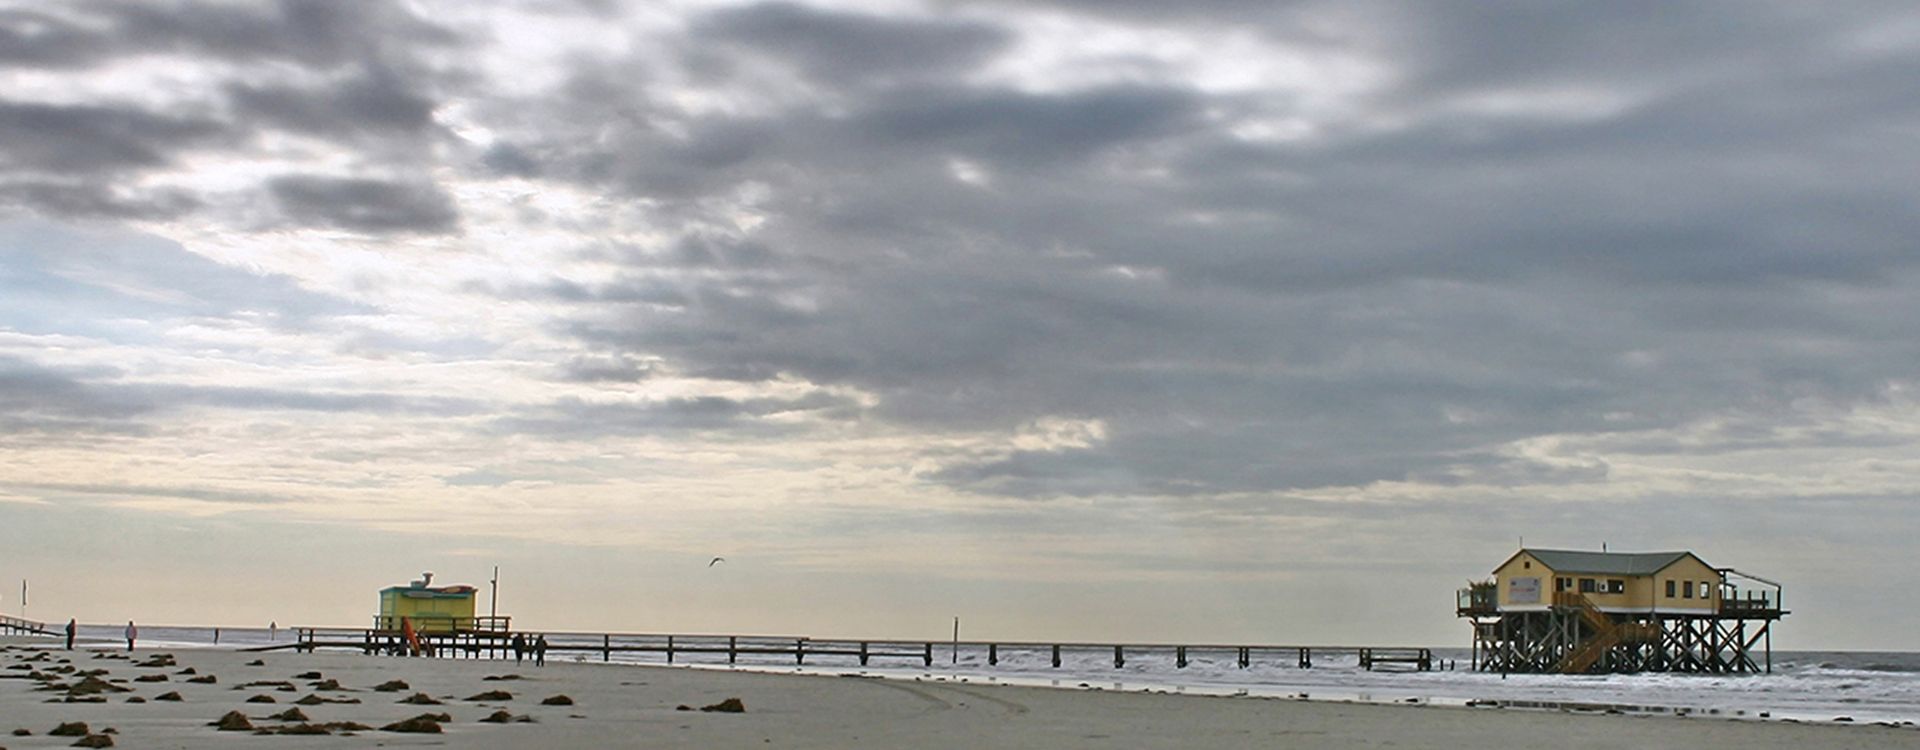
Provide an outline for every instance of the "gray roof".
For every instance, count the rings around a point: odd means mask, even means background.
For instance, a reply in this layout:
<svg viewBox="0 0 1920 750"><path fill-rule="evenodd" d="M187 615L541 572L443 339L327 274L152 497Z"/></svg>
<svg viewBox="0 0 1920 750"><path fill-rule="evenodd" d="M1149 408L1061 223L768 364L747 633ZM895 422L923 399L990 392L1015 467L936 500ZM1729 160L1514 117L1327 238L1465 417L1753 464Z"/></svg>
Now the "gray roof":
<svg viewBox="0 0 1920 750"><path fill-rule="evenodd" d="M1534 549L1523 549L1522 552L1530 554L1557 573L1585 573L1640 576L1653 574L1692 553L1682 551L1674 552L1624 553Z"/></svg>

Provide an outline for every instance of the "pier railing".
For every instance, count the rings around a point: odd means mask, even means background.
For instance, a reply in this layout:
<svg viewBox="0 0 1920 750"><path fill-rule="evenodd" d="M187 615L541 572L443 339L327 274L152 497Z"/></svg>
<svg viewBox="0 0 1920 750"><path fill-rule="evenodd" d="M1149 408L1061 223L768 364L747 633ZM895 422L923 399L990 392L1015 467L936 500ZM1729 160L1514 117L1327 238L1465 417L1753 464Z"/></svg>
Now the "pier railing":
<svg viewBox="0 0 1920 750"><path fill-rule="evenodd" d="M1351 657L1361 669L1395 668L1425 671L1451 666L1423 647L1194 644L1166 643L1099 643L1056 641L976 641L833 638L770 635L531 632L499 630L417 634L425 654L449 658L504 658L513 655L511 645L514 635L527 640L544 635L550 656L570 655L609 662L619 655L627 662L635 656L654 656L667 665L689 660L738 664L744 658L779 657L796 665L902 663L931 667L943 657L957 660L962 649L974 660L983 652L988 666L998 666L1005 655L1023 654L1059 669L1071 656L1078 663L1090 655L1119 669L1143 659L1166 659L1179 669L1204 656L1226 657L1239 668L1278 664L1310 670L1318 659ZM355 650L369 654L409 652L397 630L304 627L296 629L296 642L281 648Z"/></svg>
<svg viewBox="0 0 1920 750"><path fill-rule="evenodd" d="M46 635L58 635L44 623L19 618L0 615L0 634L16 635L21 634Z"/></svg>

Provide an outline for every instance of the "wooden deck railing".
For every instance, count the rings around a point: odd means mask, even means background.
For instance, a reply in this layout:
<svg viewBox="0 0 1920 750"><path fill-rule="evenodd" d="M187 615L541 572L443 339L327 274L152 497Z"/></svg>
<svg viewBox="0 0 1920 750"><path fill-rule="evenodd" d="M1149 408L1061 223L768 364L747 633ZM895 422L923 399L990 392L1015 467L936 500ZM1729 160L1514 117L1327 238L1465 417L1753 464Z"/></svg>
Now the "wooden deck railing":
<svg viewBox="0 0 1920 750"><path fill-rule="evenodd" d="M47 635L59 635L44 623L8 616L0 615L0 634L24 634Z"/></svg>

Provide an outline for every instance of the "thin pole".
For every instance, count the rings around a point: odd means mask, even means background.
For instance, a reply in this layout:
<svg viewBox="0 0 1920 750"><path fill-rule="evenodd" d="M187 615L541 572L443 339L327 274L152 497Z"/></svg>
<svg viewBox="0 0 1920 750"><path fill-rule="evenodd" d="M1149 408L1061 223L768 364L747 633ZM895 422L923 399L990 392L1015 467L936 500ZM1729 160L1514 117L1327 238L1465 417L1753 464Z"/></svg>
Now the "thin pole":
<svg viewBox="0 0 1920 750"><path fill-rule="evenodd" d="M498 566L493 566L493 575L490 582L492 591L491 592L489 614L491 621L497 619L497 604ZM494 623L490 622L490 628Z"/></svg>
<svg viewBox="0 0 1920 750"><path fill-rule="evenodd" d="M957 651L959 639L960 618L956 615L954 618L953 637L951 655L951 663L957 664Z"/></svg>

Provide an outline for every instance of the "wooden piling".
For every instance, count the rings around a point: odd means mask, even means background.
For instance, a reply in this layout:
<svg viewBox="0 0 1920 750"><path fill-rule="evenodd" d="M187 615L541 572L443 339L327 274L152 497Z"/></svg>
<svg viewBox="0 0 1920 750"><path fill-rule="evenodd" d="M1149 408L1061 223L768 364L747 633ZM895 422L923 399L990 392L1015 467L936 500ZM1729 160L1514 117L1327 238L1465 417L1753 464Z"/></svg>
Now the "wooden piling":
<svg viewBox="0 0 1920 750"><path fill-rule="evenodd" d="M1185 646L1176 647L1176 668L1185 668L1188 663L1187 655Z"/></svg>
<svg viewBox="0 0 1920 750"><path fill-rule="evenodd" d="M997 644L989 644L988 659L989 665L997 665L998 661L997 654Z"/></svg>

